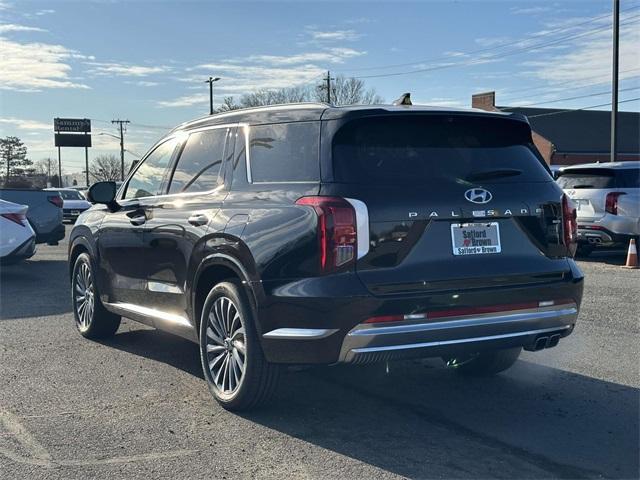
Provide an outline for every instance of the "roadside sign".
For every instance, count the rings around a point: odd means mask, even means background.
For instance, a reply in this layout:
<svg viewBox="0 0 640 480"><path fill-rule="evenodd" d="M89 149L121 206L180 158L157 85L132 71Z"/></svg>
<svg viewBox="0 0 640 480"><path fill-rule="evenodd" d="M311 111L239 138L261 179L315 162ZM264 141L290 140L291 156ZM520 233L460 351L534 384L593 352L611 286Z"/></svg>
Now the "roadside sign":
<svg viewBox="0 0 640 480"><path fill-rule="evenodd" d="M92 147L91 135L81 135L61 133L55 133L55 147Z"/></svg>
<svg viewBox="0 0 640 480"><path fill-rule="evenodd" d="M56 118L54 118L54 131L58 132L62 132L83 133L91 132L91 123L90 119Z"/></svg>

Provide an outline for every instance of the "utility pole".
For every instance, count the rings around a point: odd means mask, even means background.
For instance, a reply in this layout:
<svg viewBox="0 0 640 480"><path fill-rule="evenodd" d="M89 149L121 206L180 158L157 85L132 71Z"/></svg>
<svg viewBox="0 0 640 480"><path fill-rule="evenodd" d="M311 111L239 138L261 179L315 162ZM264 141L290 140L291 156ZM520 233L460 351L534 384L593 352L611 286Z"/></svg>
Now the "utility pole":
<svg viewBox="0 0 640 480"><path fill-rule="evenodd" d="M613 0L613 54L612 87L612 100L611 123L611 154L610 161L614 163L617 159L617 131L618 109L618 91L619 49L619 16L620 4L619 0Z"/></svg>
<svg viewBox="0 0 640 480"><path fill-rule="evenodd" d="M47 160L48 161L47 166L48 164L47 173L47 187L53 186L49 184L51 184L51 159L49 156Z"/></svg>
<svg viewBox="0 0 640 480"><path fill-rule="evenodd" d="M127 129L123 126L131 122L128 120L122 120L118 119L116 120L112 120L112 124L119 124L120 140L121 166L121 181L124 181L124 150L125 152L124 145L124 131Z"/></svg>
<svg viewBox="0 0 640 480"><path fill-rule="evenodd" d="M331 81L336 79L331 77L330 72L331 71L327 71L327 74L325 80L326 84L322 85L321 84L318 88L322 90L326 90L327 94L326 101L329 104L331 104Z"/></svg>
<svg viewBox="0 0 640 480"><path fill-rule="evenodd" d="M61 147L58 147L58 183L57 187L62 188L62 178L61 159Z"/></svg>
<svg viewBox="0 0 640 480"><path fill-rule="evenodd" d="M214 113L213 108L213 83L220 80L222 78L218 77L211 77L211 76L204 82L209 84L209 98L210 110L209 114L211 115Z"/></svg>

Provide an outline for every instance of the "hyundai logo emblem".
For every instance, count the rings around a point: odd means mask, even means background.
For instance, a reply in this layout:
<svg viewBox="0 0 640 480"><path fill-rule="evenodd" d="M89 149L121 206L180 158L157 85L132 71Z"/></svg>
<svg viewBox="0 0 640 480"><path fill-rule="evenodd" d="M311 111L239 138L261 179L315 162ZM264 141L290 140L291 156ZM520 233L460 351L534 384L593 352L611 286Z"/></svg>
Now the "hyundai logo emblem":
<svg viewBox="0 0 640 480"><path fill-rule="evenodd" d="M492 194L487 190L480 188L475 188L467 190L464 194L465 198L469 201L473 203L479 204L483 204L487 203L492 200Z"/></svg>

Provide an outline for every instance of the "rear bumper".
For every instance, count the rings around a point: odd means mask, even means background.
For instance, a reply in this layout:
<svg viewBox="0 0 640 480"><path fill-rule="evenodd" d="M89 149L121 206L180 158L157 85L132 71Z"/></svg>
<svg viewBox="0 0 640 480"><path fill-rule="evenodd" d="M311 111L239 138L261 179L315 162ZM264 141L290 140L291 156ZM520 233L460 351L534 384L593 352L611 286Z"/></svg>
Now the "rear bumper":
<svg viewBox="0 0 640 480"><path fill-rule="evenodd" d="M36 247L35 236L33 236L24 242L15 249L10 253L4 257L2 257L2 262L11 262L24 259L28 259L34 255L36 251Z"/></svg>
<svg viewBox="0 0 640 480"><path fill-rule="evenodd" d="M624 247L628 246L629 240L636 237L632 234L623 234L615 233L608 229L600 225L580 224L578 226L578 241L580 244L606 248Z"/></svg>
<svg viewBox="0 0 640 480"><path fill-rule="evenodd" d="M268 283L264 283L266 297L258 302L258 326L262 347L267 360L277 363L326 364L341 362L364 362L403 357L429 357L446 356L462 350L470 351L517 346L529 347L534 345L538 336L559 333L562 337L570 334L576 322L583 291L583 276L573 260L568 260L572 271L566 273L563 280L544 284L443 291L416 296L375 296L368 293L356 277L347 275L330 279L307 279L270 289ZM502 311L498 313L441 318L436 318L441 311L510 304L536 304L553 300L554 304L522 311ZM370 317L397 314L423 314L427 316L417 320L380 324L363 323Z"/></svg>
<svg viewBox="0 0 640 480"><path fill-rule="evenodd" d="M36 232L36 243L40 244L43 243L54 244L61 240L65 237L65 229L64 225L60 222L53 230L49 232L44 233L40 232Z"/></svg>
<svg viewBox="0 0 640 480"><path fill-rule="evenodd" d="M453 317L443 321L378 325L361 324L352 329L346 336L342 344L339 361L350 363L366 363L380 360L418 356L441 356L464 351L476 352L484 349L518 347L534 348L538 338L558 334L564 337L571 332L577 320L578 312L576 304L566 304L526 310L520 310L473 316Z"/></svg>
<svg viewBox="0 0 640 480"><path fill-rule="evenodd" d="M71 209L63 209L63 218L66 220L73 220L77 219L80 214L87 210L87 208L77 208L73 209L69 208Z"/></svg>

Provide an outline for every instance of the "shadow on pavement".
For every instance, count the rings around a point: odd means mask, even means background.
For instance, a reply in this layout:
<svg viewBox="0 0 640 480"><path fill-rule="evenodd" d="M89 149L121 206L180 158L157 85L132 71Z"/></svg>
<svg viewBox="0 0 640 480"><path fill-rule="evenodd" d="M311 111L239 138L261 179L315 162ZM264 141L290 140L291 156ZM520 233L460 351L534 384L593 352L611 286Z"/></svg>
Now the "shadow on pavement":
<svg viewBox="0 0 640 480"><path fill-rule="evenodd" d="M313 367L300 371L284 370L275 401L258 411L241 414L244 418L296 438L402 476L422 478L446 477L471 478L601 478L637 478L639 473L639 389L632 388L520 360L509 372L490 378L466 378L441 367L438 360L391 363L387 374L385 364L365 366ZM103 344L168 364L203 379L196 344L153 330L122 332Z"/></svg>
<svg viewBox="0 0 640 480"><path fill-rule="evenodd" d="M0 265L0 320L56 315L71 312L71 306L67 266L67 260L29 260L13 265Z"/></svg>

